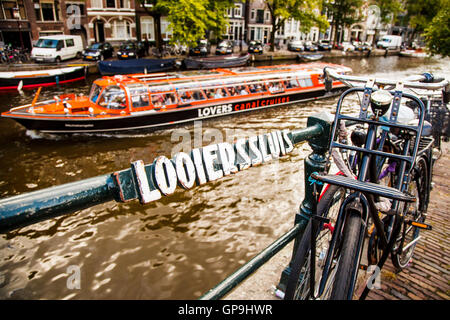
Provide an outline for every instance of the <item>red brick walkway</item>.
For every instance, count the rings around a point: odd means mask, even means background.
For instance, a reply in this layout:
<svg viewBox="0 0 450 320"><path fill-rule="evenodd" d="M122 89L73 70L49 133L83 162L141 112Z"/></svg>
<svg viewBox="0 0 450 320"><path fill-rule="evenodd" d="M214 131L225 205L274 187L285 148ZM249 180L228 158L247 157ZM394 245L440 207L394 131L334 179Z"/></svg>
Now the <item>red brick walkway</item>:
<svg viewBox="0 0 450 320"><path fill-rule="evenodd" d="M416 247L412 263L400 273L396 272L389 259L381 272L381 290L373 290L368 294L368 299L375 300L426 300L450 300L450 241L449 236L450 222L449 218L450 210L450 164L450 143L444 143L443 148L443 153L440 159L435 163L433 175L434 188L431 193L431 199L428 210L427 223L432 225L432 231L421 231L422 238Z"/></svg>

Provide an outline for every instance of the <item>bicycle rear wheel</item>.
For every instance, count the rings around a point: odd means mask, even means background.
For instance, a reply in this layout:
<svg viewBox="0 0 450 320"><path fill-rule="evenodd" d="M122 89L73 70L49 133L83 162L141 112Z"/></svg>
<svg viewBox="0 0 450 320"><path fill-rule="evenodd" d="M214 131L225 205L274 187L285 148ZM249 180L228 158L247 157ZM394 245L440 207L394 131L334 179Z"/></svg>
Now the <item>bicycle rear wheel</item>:
<svg viewBox="0 0 450 320"><path fill-rule="evenodd" d="M314 283L318 283L320 281L328 250L329 245L333 232L333 227L336 221L342 201L345 197L345 189L339 187L331 184L319 200L317 207L317 214L330 219L329 224L320 224L316 237L316 246ZM311 243L312 221L309 221L300 241L293 263L291 270L293 280L289 281L285 295L285 299L305 300L310 298L311 256ZM323 295L318 299L326 299L332 291L326 286ZM334 270L332 265L330 279L329 283L332 283ZM317 286L313 296L317 295L318 288Z"/></svg>
<svg viewBox="0 0 450 320"><path fill-rule="evenodd" d="M408 192L416 197L417 201L415 202L402 205L405 216L405 221L403 222L401 230L391 256L393 264L396 268L400 270L406 267L411 260L418 240L420 229L409 224L409 222L413 221L421 223L425 222L425 216L424 212L428 196L428 167L425 158L421 157L417 159L416 164L412 172L412 178L408 188Z"/></svg>

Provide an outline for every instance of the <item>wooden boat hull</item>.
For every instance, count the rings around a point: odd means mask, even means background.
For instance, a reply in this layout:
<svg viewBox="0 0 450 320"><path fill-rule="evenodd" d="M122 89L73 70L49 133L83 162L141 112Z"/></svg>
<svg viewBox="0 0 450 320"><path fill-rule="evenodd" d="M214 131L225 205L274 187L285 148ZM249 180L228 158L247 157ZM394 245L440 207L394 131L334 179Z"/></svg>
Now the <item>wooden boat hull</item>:
<svg viewBox="0 0 450 320"><path fill-rule="evenodd" d="M134 59L130 60L125 60L103 61L99 61L98 64L99 72L103 75L132 74L135 73L148 73L168 71L174 69L176 65L176 59Z"/></svg>
<svg viewBox="0 0 450 320"><path fill-rule="evenodd" d="M14 73L4 72L0 72L0 91L16 90L22 80L22 89L33 89L42 86L52 86L82 80L86 78L86 69L83 67L73 67L71 68L67 68L51 70L42 70L26 72L12 72ZM64 72L64 70L68 70L68 72Z"/></svg>
<svg viewBox="0 0 450 320"><path fill-rule="evenodd" d="M323 57L323 55L321 54L298 54L298 59L305 62L317 61L322 59Z"/></svg>
<svg viewBox="0 0 450 320"><path fill-rule="evenodd" d="M207 69L222 68L226 68L244 66L247 64L250 58L250 54L246 54L238 56L234 55L228 56L219 56L203 58L186 58L183 60L186 68L189 69Z"/></svg>
<svg viewBox="0 0 450 320"><path fill-rule="evenodd" d="M191 106L164 111L152 111L135 113L130 115L117 116L105 118L95 118L87 116L76 119L70 119L63 116L48 118L50 117L32 117L9 115L2 114L5 117L12 118L29 130L35 130L47 133L87 133L110 132L129 131L147 128L159 128L172 125L222 116L230 115L284 105L321 98L325 98L336 95L343 91L344 86L334 87L332 92L326 92L324 88L307 90L288 94L284 93L269 95L266 94L260 97L236 101L230 101L220 104L213 104L198 106Z"/></svg>

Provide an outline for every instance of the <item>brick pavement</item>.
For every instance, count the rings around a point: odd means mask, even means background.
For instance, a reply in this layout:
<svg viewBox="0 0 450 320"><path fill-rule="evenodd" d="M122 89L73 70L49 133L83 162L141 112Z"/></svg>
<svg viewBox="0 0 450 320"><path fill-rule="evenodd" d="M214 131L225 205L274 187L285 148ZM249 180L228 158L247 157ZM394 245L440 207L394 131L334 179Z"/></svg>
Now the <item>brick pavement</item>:
<svg viewBox="0 0 450 320"><path fill-rule="evenodd" d="M367 299L376 300L450 300L450 242L449 235L450 221L448 217L450 210L450 153L450 143L443 143L443 154L435 164L433 174L434 188L431 192L431 197L426 222L432 226L432 231L421 231L422 238L417 244L412 261L409 266L400 272L396 272L389 258L381 273L381 290L371 290Z"/></svg>

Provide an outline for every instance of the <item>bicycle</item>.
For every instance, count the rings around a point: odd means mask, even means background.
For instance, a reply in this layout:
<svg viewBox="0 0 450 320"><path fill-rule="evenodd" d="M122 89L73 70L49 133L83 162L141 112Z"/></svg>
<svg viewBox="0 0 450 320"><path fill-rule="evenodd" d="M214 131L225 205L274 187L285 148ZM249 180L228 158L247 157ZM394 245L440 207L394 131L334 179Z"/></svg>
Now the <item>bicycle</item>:
<svg viewBox="0 0 450 320"><path fill-rule="evenodd" d="M419 81L432 80L425 76L418 76L405 82L341 75L326 67L324 71L326 88L331 90L331 78L343 82L351 86L339 98L329 146L328 171L333 157L339 170L338 174L313 173L309 178L313 183L315 199L309 221L295 251L284 299L319 299L344 300L353 298L359 270L374 264L380 271L390 254L394 266L400 270L406 267L411 259L416 245L420 238L419 231L432 229L425 221L430 192L433 163L433 145L435 141L430 124L424 120L428 110L419 96L405 91L419 89L434 91L444 89L441 99L445 102L445 96L449 90L449 82L443 79L437 83L423 83ZM341 111L344 100L353 93L364 95L359 101L359 116L344 115ZM367 266L362 265L363 251L365 239L369 238L366 252ZM348 141L347 126L356 125L360 127L351 133L351 145ZM368 281L359 299L365 299L372 285ZM403 121L409 110L409 118L419 116L413 121ZM352 82L366 83L364 87L353 87ZM413 102L406 105L401 103L405 100Z"/></svg>

